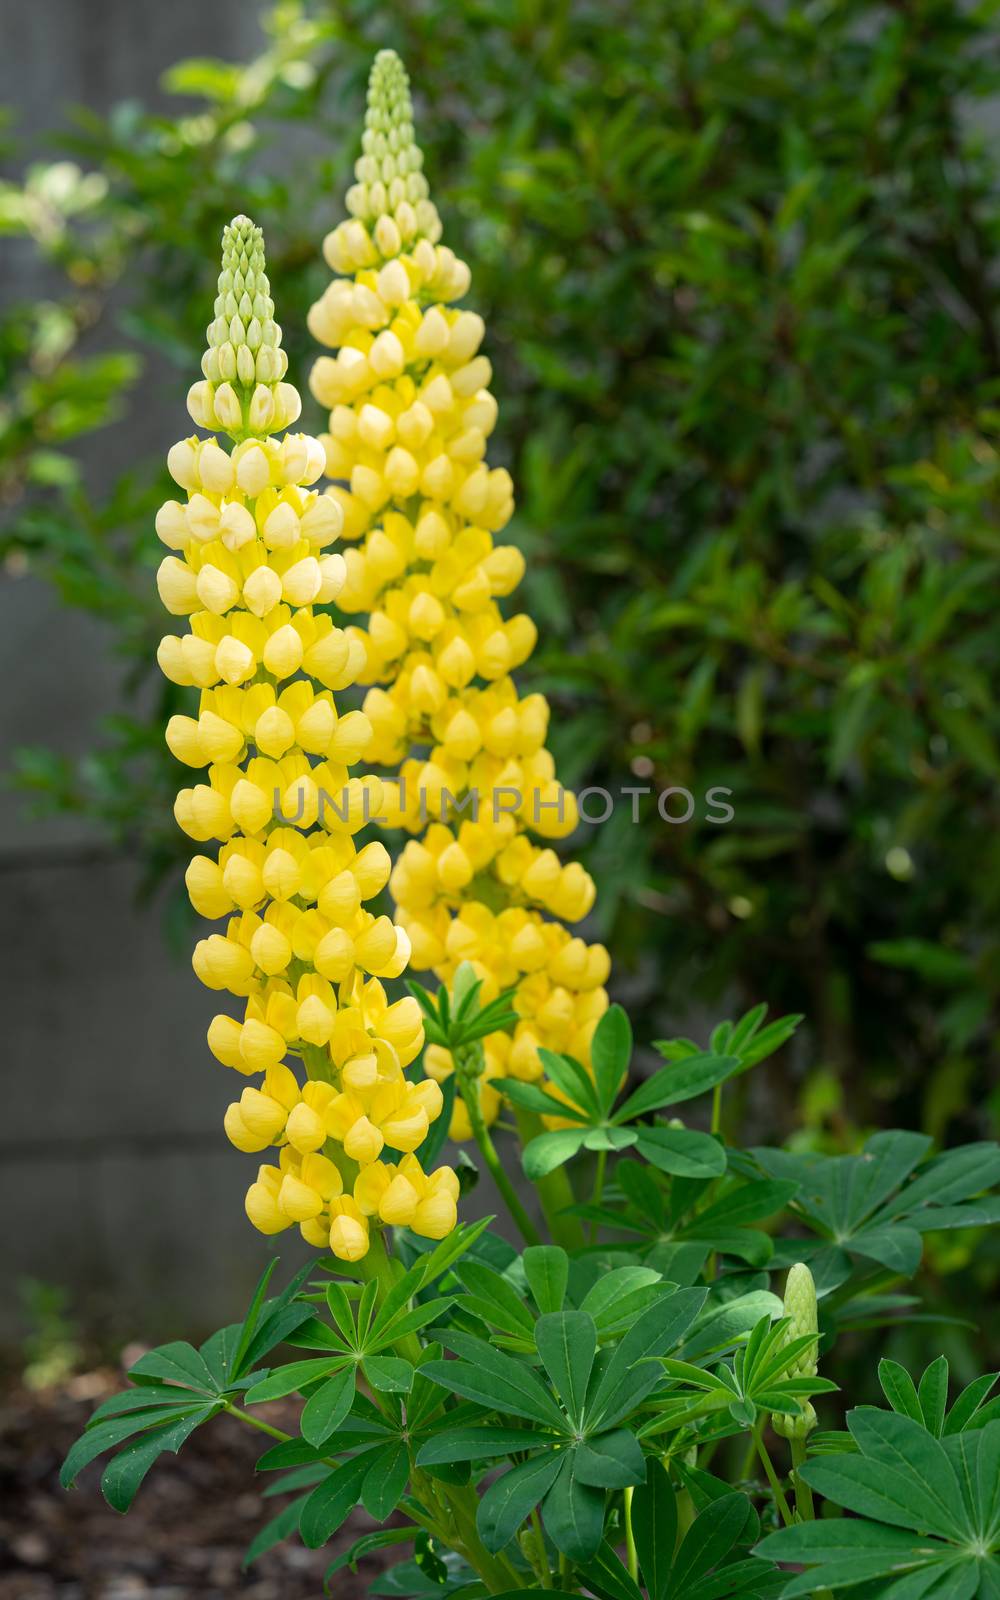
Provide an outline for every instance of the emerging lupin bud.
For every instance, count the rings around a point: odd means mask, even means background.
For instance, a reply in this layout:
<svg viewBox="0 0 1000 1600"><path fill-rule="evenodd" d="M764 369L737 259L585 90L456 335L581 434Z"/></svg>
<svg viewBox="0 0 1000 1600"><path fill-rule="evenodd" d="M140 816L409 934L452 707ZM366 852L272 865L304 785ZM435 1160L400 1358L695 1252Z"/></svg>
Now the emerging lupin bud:
<svg viewBox="0 0 1000 1600"><path fill-rule="evenodd" d="M796 1263L789 1270L786 1281L783 1309L784 1316L790 1319L785 1335L785 1343L811 1335L814 1342L802 1352L788 1371L788 1376L814 1377L818 1369L818 1319L815 1283L810 1269L805 1263ZM774 1432L788 1439L804 1439L816 1427L817 1419L812 1403L803 1398L801 1416L776 1413L773 1417Z"/></svg>
<svg viewBox="0 0 1000 1600"><path fill-rule="evenodd" d="M222 260L213 320L207 330L207 347L201 362L205 382L193 385L188 397L188 410L198 426L221 429L238 441L285 428L297 419L302 406L295 387L282 381L287 371L287 355L281 347L281 330L276 322L267 274L262 230L241 214L223 229Z"/></svg>

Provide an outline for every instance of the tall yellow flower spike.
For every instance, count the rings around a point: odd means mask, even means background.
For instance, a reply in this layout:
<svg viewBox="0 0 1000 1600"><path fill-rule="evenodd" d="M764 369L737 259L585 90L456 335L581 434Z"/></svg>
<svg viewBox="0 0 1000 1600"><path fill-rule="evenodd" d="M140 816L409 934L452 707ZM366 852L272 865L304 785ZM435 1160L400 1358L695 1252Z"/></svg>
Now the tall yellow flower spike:
<svg viewBox="0 0 1000 1600"><path fill-rule="evenodd" d="M236 1148L253 1153L278 1146L278 1165L263 1164L245 1199L248 1217L265 1234L297 1224L306 1240L350 1262L365 1256L372 1218L440 1239L455 1226L458 1182L448 1167L426 1176L415 1154L443 1104L434 1080L410 1081L403 1074L424 1043L419 1007L409 997L389 1005L382 982L405 971L411 944L403 928L364 907L387 883L392 863L380 842L357 849L353 837L380 806L379 779L350 773L373 738L369 719L358 711L339 716L333 693L358 680L366 668L366 647L313 609L337 598L347 580L344 557L327 551L342 531L341 506L311 488L324 470L324 447L306 434L274 435L299 417L300 396L284 379L287 367L265 269L262 231L241 215L224 229L222 272L199 383L188 394L188 409L197 426L229 435L234 448L194 435L169 451L168 469L187 499L167 501L156 517L157 534L170 550L158 571L158 589L168 612L188 618L188 633L163 638L157 659L171 682L201 689L198 715L171 717L165 736L175 757L208 775L178 794L174 814L187 835L220 848L193 858L186 877L192 904L203 917L228 923L198 942L192 964L202 982L246 1001L242 1020L219 1014L209 1027L208 1044L220 1063L260 1082L247 1086L225 1115L225 1131Z"/></svg>
<svg viewBox="0 0 1000 1600"><path fill-rule="evenodd" d="M578 821L575 799L558 782L546 739L550 708L539 693L520 698L510 674L533 652L537 628L526 614L505 618L496 602L515 590L525 567L517 548L494 542L514 511L510 475L485 463L486 443L498 417L479 315L449 308L470 287L469 269L444 245L414 136L408 80L398 55L382 50L372 66L362 147L344 221L325 239L324 254L336 277L309 313L315 339L338 353L317 359L310 378L313 394L330 412L330 431L322 440L333 485L326 498L342 512L346 575L336 603L347 614L367 613L367 625L345 630L365 651L366 714L374 732L368 758L400 775L384 789L383 818L413 834L392 872L391 887L416 966L448 982L465 959L483 980L483 1000L516 984L517 1030L488 1038L479 1094L485 1119L494 1119L500 1102L488 1079L506 1074L529 1080L541 1076L540 1046L588 1060L591 1034L607 1003L608 952L569 933L594 904L594 882L579 863L564 864L546 841L568 836ZM431 1045L426 1068L440 1080L453 1069L449 1053ZM468 1117L458 1102L452 1135L469 1137Z"/></svg>

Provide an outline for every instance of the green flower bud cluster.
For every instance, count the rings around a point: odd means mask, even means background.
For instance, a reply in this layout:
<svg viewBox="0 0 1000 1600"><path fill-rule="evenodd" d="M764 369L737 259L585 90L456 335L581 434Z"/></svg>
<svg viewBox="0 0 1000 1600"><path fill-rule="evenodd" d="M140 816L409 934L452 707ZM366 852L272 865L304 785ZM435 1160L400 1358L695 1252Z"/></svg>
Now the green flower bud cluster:
<svg viewBox="0 0 1000 1600"><path fill-rule="evenodd" d="M296 420L302 407L295 387L283 382L289 363L281 344L281 330L276 322L266 270L262 230L241 214L223 229L221 269L213 320L207 330L208 345L201 362L204 379L189 390L188 409L196 425L229 433L236 440L280 430Z"/></svg>
<svg viewBox="0 0 1000 1600"><path fill-rule="evenodd" d="M786 1343L808 1336L813 1337L813 1343L805 1348L788 1370L788 1377L815 1377L818 1369L818 1316L815 1283L810 1269L805 1263L796 1263L788 1270L783 1307L785 1317L790 1319L785 1335ZM773 1416L774 1432L787 1439L804 1439L816 1427L817 1419L814 1407L808 1400L801 1400L802 1413L797 1416L778 1413Z"/></svg>
<svg viewBox="0 0 1000 1600"><path fill-rule="evenodd" d="M407 75L400 59L393 50L380 51L371 70L361 156L355 164L356 181L346 195L347 210L370 231L379 255L390 260L421 237L436 243L441 234L441 224L423 173L423 154L415 140L412 108Z"/></svg>

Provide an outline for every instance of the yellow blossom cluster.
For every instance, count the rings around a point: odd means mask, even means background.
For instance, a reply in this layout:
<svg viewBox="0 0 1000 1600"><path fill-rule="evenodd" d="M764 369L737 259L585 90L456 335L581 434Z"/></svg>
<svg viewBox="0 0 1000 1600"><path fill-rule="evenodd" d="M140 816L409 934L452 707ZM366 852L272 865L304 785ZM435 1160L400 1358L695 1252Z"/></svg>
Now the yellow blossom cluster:
<svg viewBox="0 0 1000 1600"><path fill-rule="evenodd" d="M496 1034L486 1041L480 1105L490 1121L499 1102L490 1077L540 1077L539 1046L570 1053L587 1062L592 1031L607 1005L608 952L570 933L594 903L594 883L579 863L564 864L549 843L571 834L578 821L575 799L558 781L546 741L550 708L539 693L520 698L511 675L532 653L538 630L525 613L505 617L498 603L514 591L525 569L519 549L496 541L514 510L510 475L486 464L487 441L497 419L481 316L451 306L469 287L469 270L440 240L441 226L422 171L405 71L393 51L381 51L372 69L363 146L346 204L351 215L326 238L323 252L336 276L309 314L311 332L336 354L318 358L310 375L313 393L330 414L325 446L330 501L343 515L345 577L336 604L347 615L366 614L366 625L344 630L364 651L365 713L374 731L367 758L400 774L383 791L382 819L411 833L389 884L417 966L448 982L463 960L483 979L483 1000L512 985L519 1020L512 1038ZM426 1070L443 1079L453 1066L446 1050L431 1047ZM468 1137L468 1118L459 1102L451 1131Z"/></svg>
<svg viewBox="0 0 1000 1600"><path fill-rule="evenodd" d="M449 1167L425 1175L416 1154L443 1105L438 1082L404 1075L424 1044L419 1006L409 997L390 1004L382 981L398 977L408 965L411 941L403 927L365 907L387 884L392 864L381 842L358 847L355 838L382 801L378 778L350 773L373 739L370 720L359 710L339 715L333 695L366 672L367 648L313 609L337 598L347 580L345 559L327 550L342 532L341 506L312 487L325 468L323 446L305 435L272 436L299 416L299 396L289 384L266 273L260 230L240 216L223 231L223 268L200 381L188 395L194 423L230 434L234 448L195 435L172 448L167 466L184 499L169 499L156 516L157 534L170 551L158 569L158 590L169 613L188 618L188 632L163 638L157 659L170 681L201 690L197 716L172 716L165 735L175 757L206 775L176 796L175 816L191 839L218 847L191 860L186 881L195 910L225 927L199 940L192 961L203 983L245 1001L242 1019L219 1014L209 1027L209 1045L218 1061L260 1084L245 1087L224 1118L227 1136L243 1152L279 1148L278 1163L262 1165L245 1201L251 1222L269 1235L297 1223L306 1240L352 1262L367 1253L372 1222L407 1225L429 1238L440 1239L455 1226L458 1182Z"/></svg>

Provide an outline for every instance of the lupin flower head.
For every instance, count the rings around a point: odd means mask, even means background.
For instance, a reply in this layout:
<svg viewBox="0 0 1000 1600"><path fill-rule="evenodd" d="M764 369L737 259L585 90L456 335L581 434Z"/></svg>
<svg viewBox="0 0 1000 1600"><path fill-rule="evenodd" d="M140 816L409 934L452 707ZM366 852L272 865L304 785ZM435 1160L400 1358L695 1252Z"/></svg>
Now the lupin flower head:
<svg viewBox="0 0 1000 1600"><path fill-rule="evenodd" d="M813 1343L804 1349L788 1370L788 1377L815 1377L818 1369L818 1315L815 1282L810 1268L805 1263L796 1263L788 1270L782 1313L790 1320L784 1336L786 1344L804 1337L812 1337ZM804 1399L799 1402L803 1410L799 1416L777 1413L773 1417L774 1432L788 1439L805 1439L817 1423L816 1412L810 1401Z"/></svg>
<svg viewBox="0 0 1000 1600"><path fill-rule="evenodd" d="M339 713L333 693L359 680L367 661L366 647L314 609L336 598L347 579L344 557L327 552L344 526L342 507L312 487L324 468L324 447L306 435L271 436L299 414L299 394L288 384L259 228L241 215L224 230L222 268L200 384L189 395L189 410L199 425L231 435L233 448L195 436L172 447L167 466L187 501L169 500L156 517L157 534L170 550L158 572L158 588L168 612L189 618L189 632L163 639L157 659L172 682L201 690L195 716L172 716L165 734L173 755L204 776L178 793L174 815L189 837L217 848L193 858L185 878L195 910L223 926L197 942L192 965L205 985L243 1001L242 1018L220 1013L207 1036L214 1057L250 1082L225 1113L225 1134L244 1153L278 1149L278 1164L264 1162L246 1196L247 1216L265 1234L297 1225L307 1241L350 1263L365 1255L373 1226L403 1225L436 1240L455 1226L458 1182L448 1167L425 1173L416 1154L444 1101L434 1078L406 1079L403 1070L419 1056L424 1033L416 1000L389 1003L381 982L403 974L411 946L404 928L366 908L388 881L392 864L381 843L357 848L354 837L380 806L382 784L369 774L349 775L372 740L371 722L362 712Z"/></svg>
<svg viewBox="0 0 1000 1600"><path fill-rule="evenodd" d="M533 651L538 632L532 618L500 608L525 573L521 551L498 538L513 513L513 486L507 470L487 465L487 445L498 415L480 315L451 307L469 288L469 270L440 239L440 219L428 196L405 71L394 51L381 51L372 66L362 147L346 202L350 216L325 239L324 255L337 276L309 313L310 331L331 352L315 362L310 387L331 418L324 443L331 498L343 512L346 575L337 606L365 624L347 631L365 645L365 714L372 728L371 760L400 772L400 784L385 783L381 816L414 836L399 856L389 885L411 944L413 964L449 983L463 961L483 980L483 1002L512 987L519 1019L512 1038L502 1031L485 1040L482 1074L462 1092L478 1094L483 1119L494 1120L501 1102L491 1078L540 1078L544 1048L589 1062L590 1037L607 1003L608 952L570 933L594 904L594 883L580 863L565 863L551 846L577 826L576 800L559 783L546 741L550 709L541 694L520 695L512 675ZM427 1070L441 1080L454 1070L449 1051L437 1046L427 1055ZM469 1121L459 1099L450 1124L453 1137L469 1137Z"/></svg>
<svg viewBox="0 0 1000 1600"><path fill-rule="evenodd" d="M213 319L207 330L207 347L201 363L205 381L195 384L188 394L188 409L197 426L217 428L237 440L279 431L296 420L302 408L297 389L283 381L288 367L287 355L281 347L281 330L274 318L274 305L265 268L263 230L241 214L224 227L222 239L222 262Z"/></svg>

